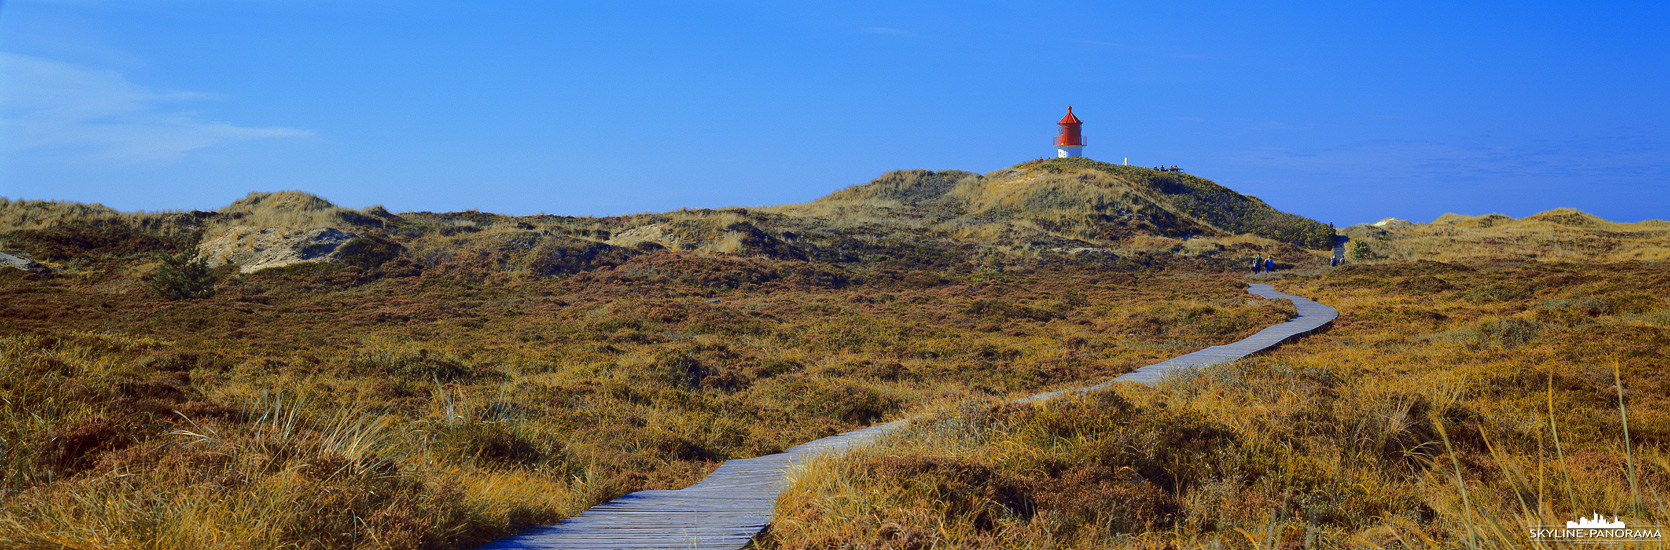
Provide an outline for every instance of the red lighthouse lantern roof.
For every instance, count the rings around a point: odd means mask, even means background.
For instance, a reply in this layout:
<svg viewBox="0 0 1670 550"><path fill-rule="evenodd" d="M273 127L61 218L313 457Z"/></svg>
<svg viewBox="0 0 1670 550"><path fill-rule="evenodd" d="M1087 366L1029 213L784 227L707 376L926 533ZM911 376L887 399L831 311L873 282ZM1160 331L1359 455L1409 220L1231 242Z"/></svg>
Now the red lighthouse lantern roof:
<svg viewBox="0 0 1670 550"><path fill-rule="evenodd" d="M1057 124L1083 124L1072 112L1072 107L1069 106L1068 112Z"/></svg>

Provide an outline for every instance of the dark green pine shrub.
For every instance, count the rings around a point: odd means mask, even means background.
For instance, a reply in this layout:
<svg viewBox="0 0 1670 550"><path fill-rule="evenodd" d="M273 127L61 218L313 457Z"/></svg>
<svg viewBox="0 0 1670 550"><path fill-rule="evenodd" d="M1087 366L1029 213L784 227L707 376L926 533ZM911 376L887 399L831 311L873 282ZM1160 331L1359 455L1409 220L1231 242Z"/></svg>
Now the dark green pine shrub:
<svg viewBox="0 0 1670 550"><path fill-rule="evenodd" d="M207 258L201 255L195 245L190 245L173 254L162 253L163 263L159 270L149 279L153 292L162 297L172 300L207 298L214 295L214 278L207 264Z"/></svg>
<svg viewBox="0 0 1670 550"><path fill-rule="evenodd" d="M1362 240L1357 240L1353 242L1351 253L1354 258L1360 260L1370 260L1383 258L1384 256L1375 252L1367 242Z"/></svg>

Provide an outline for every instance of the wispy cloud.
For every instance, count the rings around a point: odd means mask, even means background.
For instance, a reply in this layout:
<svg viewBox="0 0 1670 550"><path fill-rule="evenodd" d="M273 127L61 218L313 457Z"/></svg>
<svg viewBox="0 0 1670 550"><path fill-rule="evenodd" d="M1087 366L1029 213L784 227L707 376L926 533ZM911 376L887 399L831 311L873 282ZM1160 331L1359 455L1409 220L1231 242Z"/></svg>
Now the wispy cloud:
<svg viewBox="0 0 1670 550"><path fill-rule="evenodd" d="M900 29L884 27L865 27L858 29L858 32L873 34L881 34L903 36L914 36L914 33Z"/></svg>
<svg viewBox="0 0 1670 550"><path fill-rule="evenodd" d="M311 131L291 128L240 126L229 122L205 120L181 105L220 98L212 94L155 89L132 82L122 72L12 53L0 53L0 131L6 137L5 150L27 152L74 162L101 162L119 164L174 162L190 152L230 142L261 138L309 136Z"/></svg>

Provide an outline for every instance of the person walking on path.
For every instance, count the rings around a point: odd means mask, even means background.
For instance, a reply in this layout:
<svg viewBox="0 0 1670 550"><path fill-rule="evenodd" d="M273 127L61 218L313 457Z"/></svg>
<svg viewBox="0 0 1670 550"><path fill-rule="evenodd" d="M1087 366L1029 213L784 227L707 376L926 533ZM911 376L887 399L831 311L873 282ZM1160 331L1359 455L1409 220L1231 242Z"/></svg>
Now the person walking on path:
<svg viewBox="0 0 1670 550"><path fill-rule="evenodd" d="M1273 258L1265 258L1265 269L1266 273L1271 273L1274 269Z"/></svg>
<svg viewBox="0 0 1670 550"><path fill-rule="evenodd" d="M1263 258L1259 256L1255 256L1253 264L1253 274L1260 274L1263 263Z"/></svg>

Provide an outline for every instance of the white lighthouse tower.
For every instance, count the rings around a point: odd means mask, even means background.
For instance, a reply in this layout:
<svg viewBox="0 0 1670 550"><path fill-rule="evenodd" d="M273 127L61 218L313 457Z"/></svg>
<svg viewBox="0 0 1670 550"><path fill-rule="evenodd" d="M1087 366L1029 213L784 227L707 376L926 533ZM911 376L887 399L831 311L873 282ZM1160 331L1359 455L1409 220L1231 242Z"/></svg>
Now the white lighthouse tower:
<svg viewBox="0 0 1670 550"><path fill-rule="evenodd" d="M1072 112L1072 108L1069 104L1068 112L1058 123L1060 131L1054 143L1058 151L1058 158L1073 157L1082 157L1081 151L1085 143L1080 127L1082 123Z"/></svg>

